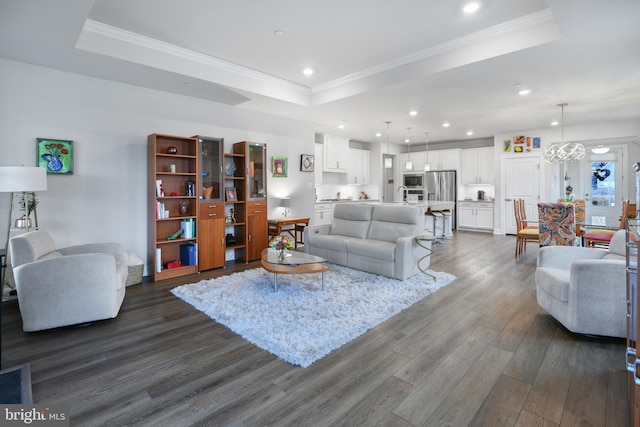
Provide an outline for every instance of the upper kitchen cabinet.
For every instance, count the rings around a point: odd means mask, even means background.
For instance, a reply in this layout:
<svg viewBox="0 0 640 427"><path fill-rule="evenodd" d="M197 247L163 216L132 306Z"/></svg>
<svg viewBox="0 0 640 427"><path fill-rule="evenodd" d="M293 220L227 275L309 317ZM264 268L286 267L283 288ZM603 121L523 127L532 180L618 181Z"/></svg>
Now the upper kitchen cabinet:
<svg viewBox="0 0 640 427"><path fill-rule="evenodd" d="M460 152L463 150L457 149L448 149L446 150L436 150L428 152L428 161L431 170L460 170Z"/></svg>
<svg viewBox="0 0 640 427"><path fill-rule="evenodd" d="M320 136L323 144L323 172L347 173L348 169L349 143L349 138L342 137L324 134Z"/></svg>
<svg viewBox="0 0 640 427"><path fill-rule="evenodd" d="M488 147L486 148L468 149L462 150L462 157L461 179L463 185L486 184L494 184L494 172L493 147Z"/></svg>
<svg viewBox="0 0 640 427"><path fill-rule="evenodd" d="M369 150L353 149L349 149L349 162L347 176L347 180L348 184L359 184L361 185L370 184L371 181L370 176L371 169L370 165L371 159L371 154Z"/></svg>

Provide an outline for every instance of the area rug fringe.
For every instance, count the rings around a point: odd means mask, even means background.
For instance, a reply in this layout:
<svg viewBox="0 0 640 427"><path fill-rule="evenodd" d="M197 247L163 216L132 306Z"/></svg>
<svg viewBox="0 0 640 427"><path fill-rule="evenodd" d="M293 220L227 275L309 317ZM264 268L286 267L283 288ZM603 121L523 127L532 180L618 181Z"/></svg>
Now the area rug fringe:
<svg viewBox="0 0 640 427"><path fill-rule="evenodd" d="M260 268L173 288L172 293L257 346L292 364L306 367L437 290L455 280L455 276L442 272L429 272L435 276L436 280L421 274L402 281L330 264L330 269L325 275L325 291L321 289L320 274L282 275L278 277L278 291L274 292L272 284L273 275Z"/></svg>

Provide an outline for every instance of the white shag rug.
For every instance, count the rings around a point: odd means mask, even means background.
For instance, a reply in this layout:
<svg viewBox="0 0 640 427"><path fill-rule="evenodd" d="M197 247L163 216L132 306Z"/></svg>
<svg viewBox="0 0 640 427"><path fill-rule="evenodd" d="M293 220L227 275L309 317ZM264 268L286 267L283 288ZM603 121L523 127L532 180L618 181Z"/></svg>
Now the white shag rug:
<svg viewBox="0 0 640 427"><path fill-rule="evenodd" d="M429 271L436 279L420 274L401 281L336 265L329 263L329 270L325 274L325 290L321 289L321 274L278 275L278 291L273 291L273 275L261 268L254 269L196 283L184 285L173 289L172 293L261 348L292 364L306 367L437 290L455 280L455 276L447 273Z"/></svg>

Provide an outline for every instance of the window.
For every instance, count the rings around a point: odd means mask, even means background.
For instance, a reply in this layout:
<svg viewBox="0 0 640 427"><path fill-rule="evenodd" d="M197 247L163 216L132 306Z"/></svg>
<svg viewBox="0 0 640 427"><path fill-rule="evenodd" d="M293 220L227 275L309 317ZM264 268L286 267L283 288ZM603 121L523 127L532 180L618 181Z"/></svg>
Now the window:
<svg viewBox="0 0 640 427"><path fill-rule="evenodd" d="M591 201L593 205L604 207L614 207L616 198L615 173L615 162L611 161L605 162L600 161L591 163Z"/></svg>

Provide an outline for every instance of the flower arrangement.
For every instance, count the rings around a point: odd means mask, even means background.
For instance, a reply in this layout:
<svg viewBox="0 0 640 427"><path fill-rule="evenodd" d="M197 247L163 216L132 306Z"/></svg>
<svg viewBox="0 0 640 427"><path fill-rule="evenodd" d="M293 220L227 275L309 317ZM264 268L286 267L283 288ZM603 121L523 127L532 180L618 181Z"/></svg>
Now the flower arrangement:
<svg viewBox="0 0 640 427"><path fill-rule="evenodd" d="M274 248L272 249L278 250L291 249L293 246L292 240L287 236L275 236L269 243L269 247Z"/></svg>

